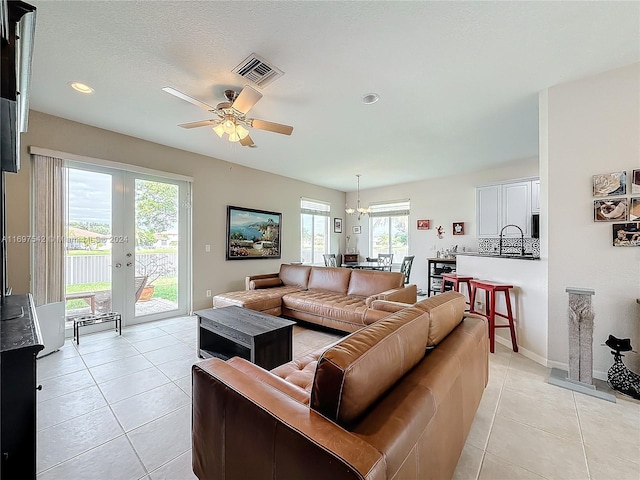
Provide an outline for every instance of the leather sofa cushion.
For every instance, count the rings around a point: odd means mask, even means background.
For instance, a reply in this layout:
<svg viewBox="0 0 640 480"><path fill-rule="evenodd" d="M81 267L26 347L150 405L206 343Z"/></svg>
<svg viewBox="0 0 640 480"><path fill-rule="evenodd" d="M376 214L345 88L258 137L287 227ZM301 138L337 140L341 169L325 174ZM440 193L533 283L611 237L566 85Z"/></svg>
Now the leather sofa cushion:
<svg viewBox="0 0 640 480"><path fill-rule="evenodd" d="M276 277L271 278L267 278L251 280L249 284L249 289L253 290L258 289L271 288L281 286L283 284L280 278Z"/></svg>
<svg viewBox="0 0 640 480"><path fill-rule="evenodd" d="M412 307L405 309L357 331L326 350L318 362L310 399L312 408L331 420L346 428L352 426L367 409L376 401L408 371L412 368L424 357L429 329L429 314L422 310Z"/></svg>
<svg viewBox="0 0 640 480"><path fill-rule="evenodd" d="M397 272L386 272L366 270L359 270L357 269L352 271L347 293L347 295L354 296L366 297L393 289L404 287L404 274Z"/></svg>
<svg viewBox="0 0 640 480"><path fill-rule="evenodd" d="M430 319L429 333L427 347L433 347L439 343L458 325L463 321L466 304L465 296L457 292L451 291L425 299L415 304L414 307L429 313Z"/></svg>
<svg viewBox="0 0 640 480"><path fill-rule="evenodd" d="M288 293L299 291L299 288L294 286L283 286L267 289L250 290L231 292L216 295L213 300L214 308L236 305L253 310L260 311L265 311L271 309L280 309L282 296Z"/></svg>
<svg viewBox="0 0 640 480"><path fill-rule="evenodd" d="M315 289L303 291L296 291L282 297L282 305L289 309L303 312L320 317L330 318L360 325L364 325L364 316L367 308L363 299L356 297L350 297L344 294L331 291L327 291Z"/></svg>
<svg viewBox="0 0 640 480"><path fill-rule="evenodd" d="M283 284L289 286L297 286L303 289L308 288L308 284L311 267L309 266L299 265L281 264L279 273L279 277Z"/></svg>
<svg viewBox="0 0 640 480"><path fill-rule="evenodd" d="M352 269L343 268L321 267L313 267L309 276L308 289L316 289L346 294L349 287L350 279L352 273Z"/></svg>

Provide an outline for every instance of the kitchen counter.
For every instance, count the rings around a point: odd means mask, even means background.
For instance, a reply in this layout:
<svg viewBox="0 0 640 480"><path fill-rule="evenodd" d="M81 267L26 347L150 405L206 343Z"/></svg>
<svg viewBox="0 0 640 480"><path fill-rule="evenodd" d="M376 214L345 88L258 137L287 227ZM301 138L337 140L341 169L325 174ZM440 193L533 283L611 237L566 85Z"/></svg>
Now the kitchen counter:
<svg viewBox="0 0 640 480"><path fill-rule="evenodd" d="M523 255L515 253L505 253L501 254L489 252L490 253L472 252L464 252L462 253L457 253L456 256L474 256L481 257L500 258L507 259L530 260L540 260L540 256L535 256L531 253L525 253L524 257Z"/></svg>

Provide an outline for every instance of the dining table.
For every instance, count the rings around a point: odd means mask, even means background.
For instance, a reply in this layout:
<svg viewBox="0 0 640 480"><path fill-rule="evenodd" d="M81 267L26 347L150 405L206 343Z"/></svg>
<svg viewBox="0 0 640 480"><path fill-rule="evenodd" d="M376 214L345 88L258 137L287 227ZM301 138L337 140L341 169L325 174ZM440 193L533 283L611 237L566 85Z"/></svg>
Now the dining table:
<svg viewBox="0 0 640 480"><path fill-rule="evenodd" d="M349 262L341 264L342 267L356 269L380 270L388 269L389 265L383 265L378 262L370 262L364 261L366 262Z"/></svg>

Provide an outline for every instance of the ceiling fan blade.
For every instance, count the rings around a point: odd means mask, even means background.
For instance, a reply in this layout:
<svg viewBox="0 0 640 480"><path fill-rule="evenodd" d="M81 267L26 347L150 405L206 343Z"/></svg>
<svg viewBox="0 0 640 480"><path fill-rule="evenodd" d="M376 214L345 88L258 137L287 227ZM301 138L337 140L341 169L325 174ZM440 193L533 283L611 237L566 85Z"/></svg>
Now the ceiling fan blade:
<svg viewBox="0 0 640 480"><path fill-rule="evenodd" d="M215 110L215 107L211 106L192 97L171 87L163 87L162 90L181 99L193 104L205 110L210 111Z"/></svg>
<svg viewBox="0 0 640 480"><path fill-rule="evenodd" d="M243 146L253 146L255 145L253 141L249 135L248 134L245 138L241 139L240 140L240 144Z"/></svg>
<svg viewBox="0 0 640 480"><path fill-rule="evenodd" d="M244 114L245 114L261 99L263 95L259 92L253 88L247 85L243 89L233 103L232 108Z"/></svg>
<svg viewBox="0 0 640 480"><path fill-rule="evenodd" d="M257 119L252 119L252 127L259 129L273 132L287 135L291 135L294 127L285 125Z"/></svg>
<svg viewBox="0 0 640 480"><path fill-rule="evenodd" d="M187 128L187 129L200 127L205 126L210 126L214 125L218 123L218 120L212 120L206 120L195 122L193 122L177 125L183 128Z"/></svg>

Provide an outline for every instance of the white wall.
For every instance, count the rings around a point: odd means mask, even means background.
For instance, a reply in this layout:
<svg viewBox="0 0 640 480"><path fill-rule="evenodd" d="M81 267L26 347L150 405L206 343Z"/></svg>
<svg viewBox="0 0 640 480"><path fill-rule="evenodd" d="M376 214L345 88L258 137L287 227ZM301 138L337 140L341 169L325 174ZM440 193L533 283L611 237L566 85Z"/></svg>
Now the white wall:
<svg viewBox="0 0 640 480"><path fill-rule="evenodd" d="M640 168L640 63L580 80L553 87L540 95L540 152L541 196L543 212L541 237L543 257L548 251L549 307L548 355L551 365L566 365L568 361L567 319L568 297L564 290L569 286L595 289L592 299L595 313L594 351L594 372L601 378L613 361L608 348L601 345L610 334L624 338L631 338L634 349L640 348L640 306L635 302L640 296L640 248L616 248L612 246L612 225L608 223L593 221L592 175L596 174Z"/></svg>
<svg viewBox="0 0 640 480"><path fill-rule="evenodd" d="M475 186L527 177L538 176L539 158L529 158L506 163L499 167L442 178L401 184L382 188L361 190L361 204L365 206L372 202L379 202L406 199L411 199L411 206L409 242L409 254L416 256L412 269L410 281L422 289L427 290L427 258L435 257L436 251L457 244L460 252L464 246L468 250L477 251L475 191ZM346 217L345 232L352 232L352 225L362 225L361 235L352 235L351 247L356 246L353 240L357 238L357 249L363 257L369 254L369 244L368 217L363 217L359 223L354 216L342 215ZM452 226L453 222L465 222L465 236L452 236ZM420 219L431 219L431 230L417 230L417 222ZM356 205L356 192L349 192L347 196L348 205ZM441 240L437 238L436 229L439 225L443 226L445 234ZM361 187L366 184L366 175L361 176ZM394 259L394 263L399 263L401 259Z"/></svg>

